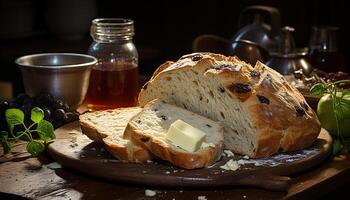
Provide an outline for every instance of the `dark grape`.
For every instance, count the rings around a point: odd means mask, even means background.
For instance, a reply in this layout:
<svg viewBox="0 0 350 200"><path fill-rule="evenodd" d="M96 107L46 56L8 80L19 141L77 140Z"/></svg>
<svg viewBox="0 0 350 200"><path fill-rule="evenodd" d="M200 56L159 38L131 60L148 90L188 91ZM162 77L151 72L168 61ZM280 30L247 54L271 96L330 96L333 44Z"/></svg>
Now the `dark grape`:
<svg viewBox="0 0 350 200"><path fill-rule="evenodd" d="M9 103L7 100L1 100L0 105L0 112L4 112L6 109L10 108Z"/></svg>
<svg viewBox="0 0 350 200"><path fill-rule="evenodd" d="M11 101L9 105L9 108L19 108L20 106L20 105L13 101Z"/></svg>
<svg viewBox="0 0 350 200"><path fill-rule="evenodd" d="M0 100L0 121L1 119L0 126L1 130L8 130L8 129L5 117L5 110L9 108L18 108L22 110L25 115L25 124L28 128L33 122L31 120L31 112L32 108L37 107L41 108L44 112L44 119L51 122L55 129L63 125L68 123L79 119L79 113L75 111L69 111L70 107L66 102L61 99L57 99L49 93L40 93L40 94L31 98L26 94L20 94L15 98L10 101ZM16 126L16 130L21 130L24 128L21 126Z"/></svg>
<svg viewBox="0 0 350 200"><path fill-rule="evenodd" d="M22 105L25 100L30 99L30 98L27 94L23 93L18 94L17 96L13 101L20 106Z"/></svg>
<svg viewBox="0 0 350 200"><path fill-rule="evenodd" d="M24 112L25 116L26 119L30 119L31 112L32 108L33 108L35 107L35 103L34 99L30 98L25 100L24 101L21 107L19 108ZM27 121L30 122L30 121L31 120Z"/></svg>
<svg viewBox="0 0 350 200"><path fill-rule="evenodd" d="M65 111L69 111L70 107L69 106L65 101L63 107L63 108Z"/></svg>
<svg viewBox="0 0 350 200"><path fill-rule="evenodd" d="M48 121L52 120L51 119L51 110L48 108L44 108L42 109L44 112L44 119Z"/></svg>
<svg viewBox="0 0 350 200"><path fill-rule="evenodd" d="M31 105L27 105L25 106L24 104L23 107L22 105L20 109L23 111L23 112L25 116L25 118L29 117L30 118L32 107Z"/></svg>
<svg viewBox="0 0 350 200"><path fill-rule="evenodd" d="M59 100L54 101L54 105L53 108L56 109L63 109L64 111L64 102L62 100L58 99Z"/></svg>
<svg viewBox="0 0 350 200"><path fill-rule="evenodd" d="M70 122L75 121L79 119L79 114L75 112L67 112L66 115L66 122Z"/></svg>
<svg viewBox="0 0 350 200"><path fill-rule="evenodd" d="M40 94L36 97L36 101L39 107L50 107L54 102L54 97L50 94L46 93L42 93Z"/></svg>
<svg viewBox="0 0 350 200"><path fill-rule="evenodd" d="M66 115L65 111L62 109L56 109L53 114L53 117L55 121L61 121L65 119Z"/></svg>

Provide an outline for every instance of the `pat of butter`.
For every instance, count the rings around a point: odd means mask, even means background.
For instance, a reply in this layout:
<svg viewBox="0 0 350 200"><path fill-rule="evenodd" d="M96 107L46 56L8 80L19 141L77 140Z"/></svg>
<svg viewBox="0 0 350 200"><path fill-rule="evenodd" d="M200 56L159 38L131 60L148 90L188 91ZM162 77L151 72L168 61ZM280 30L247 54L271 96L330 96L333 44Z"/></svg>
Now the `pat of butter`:
<svg viewBox="0 0 350 200"><path fill-rule="evenodd" d="M206 135L203 131L196 128L188 124L181 120L177 120L173 123L172 123L168 131L165 136L166 139L171 141L174 145L178 146L183 149L190 152L194 152L198 150L201 146L204 140Z"/></svg>

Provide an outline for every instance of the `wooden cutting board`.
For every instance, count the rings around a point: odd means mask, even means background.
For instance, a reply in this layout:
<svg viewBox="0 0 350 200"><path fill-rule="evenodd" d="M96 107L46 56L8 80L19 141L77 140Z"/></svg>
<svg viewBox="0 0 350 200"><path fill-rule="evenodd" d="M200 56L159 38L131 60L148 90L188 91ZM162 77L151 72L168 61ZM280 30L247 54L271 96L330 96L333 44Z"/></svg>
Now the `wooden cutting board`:
<svg viewBox="0 0 350 200"><path fill-rule="evenodd" d="M242 185L247 186L253 186L271 190L287 190L291 180L288 176L310 169L318 165L330 154L331 150L332 138L326 130L322 129L318 138L312 146L303 150L290 153L281 153L266 159L246 159L238 155L231 157L223 156L222 159L209 168L190 170L186 170L175 167L168 163L160 160L144 163L126 163L118 160L111 156L103 147L103 145L93 142L82 134L78 122L73 122L57 129L55 133L57 137L54 142L49 145L48 150L51 156L59 163L66 167L88 175L113 181L156 186L185 187L209 187L232 186ZM231 159L243 163L239 169L235 171L225 170L219 167L223 165Z"/></svg>

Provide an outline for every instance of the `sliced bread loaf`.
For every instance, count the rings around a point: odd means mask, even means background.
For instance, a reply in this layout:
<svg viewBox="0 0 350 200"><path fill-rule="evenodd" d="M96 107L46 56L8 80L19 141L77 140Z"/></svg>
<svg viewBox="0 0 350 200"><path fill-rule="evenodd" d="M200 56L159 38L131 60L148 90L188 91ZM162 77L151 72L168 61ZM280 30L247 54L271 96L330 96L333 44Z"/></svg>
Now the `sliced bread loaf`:
<svg viewBox="0 0 350 200"><path fill-rule="evenodd" d="M320 124L315 113L309 106L300 92L286 81L284 77L272 69L259 62L253 67L235 57L226 57L222 55L209 53L195 53L181 57L177 62L167 62L160 66L149 82L145 84L139 95L139 103L141 107L154 99L161 99L168 103L172 103L214 120L223 122L225 130L225 148L250 157L265 157L276 153L280 149L284 151L292 151L304 148L312 144L320 133Z"/></svg>
<svg viewBox="0 0 350 200"><path fill-rule="evenodd" d="M113 109L101 111L90 112L80 115L80 124L83 134L87 135L91 139L97 142L104 144L106 149L113 155L117 158L124 161L143 162L152 158L151 154L145 149L139 146L134 144L130 141L123 138L123 134L126 126L131 117L132 117L141 111L141 108L137 107L131 107L129 108L125 108Z"/></svg>
<svg viewBox="0 0 350 200"><path fill-rule="evenodd" d="M220 158L223 147L223 127L218 123L209 119L179 107L164 103L159 100L155 100L148 103L141 112L133 117L129 122L124 134L124 137L131 139L136 145L136 143L152 152L155 155L162 159L170 162L176 166L188 169L199 168L211 165ZM172 144L169 140L165 139L165 135L170 127L170 125L178 119L182 120L190 125L203 131L206 133L205 140L202 146L196 152L189 152L179 147Z"/></svg>

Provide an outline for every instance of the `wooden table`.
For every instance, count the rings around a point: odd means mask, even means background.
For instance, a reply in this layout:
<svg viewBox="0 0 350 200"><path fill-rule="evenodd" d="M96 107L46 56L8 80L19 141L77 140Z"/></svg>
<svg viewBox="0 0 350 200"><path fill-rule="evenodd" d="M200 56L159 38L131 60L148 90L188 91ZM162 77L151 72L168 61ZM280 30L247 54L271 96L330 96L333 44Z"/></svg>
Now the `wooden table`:
<svg viewBox="0 0 350 200"><path fill-rule="evenodd" d="M35 199L138 199L196 199L200 196L204 196L208 199L266 199L270 200L277 199L327 199L339 196L342 188L349 188L350 182L350 157L347 153L335 157L331 157L319 166L302 174L293 177L293 182L288 192L275 192L259 189L247 187L233 187L210 189L195 189L187 190L180 188L150 188L136 185L120 184L85 176L76 172L63 168L54 169L48 165L54 161L46 154L38 158L31 158L25 150L23 143L19 143L15 148L11 154L0 156L0 193L0 199L11 199L9 194L14 194L24 197ZM155 190L158 193L153 197L149 197L145 196L145 189Z"/></svg>

